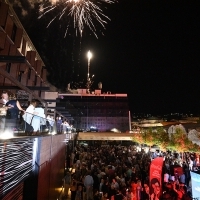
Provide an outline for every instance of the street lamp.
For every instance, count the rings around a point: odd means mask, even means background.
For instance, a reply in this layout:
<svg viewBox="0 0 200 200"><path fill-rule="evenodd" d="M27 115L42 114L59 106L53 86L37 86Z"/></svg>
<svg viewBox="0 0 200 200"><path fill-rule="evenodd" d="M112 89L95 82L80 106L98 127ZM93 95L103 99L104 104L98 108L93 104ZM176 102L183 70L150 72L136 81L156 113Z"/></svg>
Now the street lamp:
<svg viewBox="0 0 200 200"><path fill-rule="evenodd" d="M90 93L90 87L91 83L89 69L90 71L90 61L92 57L92 54L90 50L89 50L87 54L88 62L88 67L87 80L87 93Z"/></svg>

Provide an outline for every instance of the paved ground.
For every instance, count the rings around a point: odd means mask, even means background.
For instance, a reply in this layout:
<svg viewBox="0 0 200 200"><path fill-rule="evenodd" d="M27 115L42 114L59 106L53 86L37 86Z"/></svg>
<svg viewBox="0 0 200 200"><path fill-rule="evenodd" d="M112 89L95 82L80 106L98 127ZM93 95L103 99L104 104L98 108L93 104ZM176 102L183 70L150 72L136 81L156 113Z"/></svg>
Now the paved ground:
<svg viewBox="0 0 200 200"><path fill-rule="evenodd" d="M67 196L63 196L62 199L63 200L70 200L71 199L70 196L66 197Z"/></svg>
<svg viewBox="0 0 200 200"><path fill-rule="evenodd" d="M71 195L69 190L68 198L67 196L63 194L62 198L60 199L65 200L71 200Z"/></svg>

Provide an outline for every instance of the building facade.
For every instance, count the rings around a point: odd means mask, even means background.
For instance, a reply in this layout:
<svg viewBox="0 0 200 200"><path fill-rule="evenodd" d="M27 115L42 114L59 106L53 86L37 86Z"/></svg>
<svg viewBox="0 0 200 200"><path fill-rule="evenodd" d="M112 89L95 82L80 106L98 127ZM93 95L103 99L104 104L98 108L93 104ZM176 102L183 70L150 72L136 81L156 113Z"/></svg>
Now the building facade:
<svg viewBox="0 0 200 200"><path fill-rule="evenodd" d="M42 137L32 137L14 138L7 140L0 140L0 146L1 150L0 155L1 159L0 166L0 199L5 200L18 199L37 200L51 200L58 199L60 192L63 188L62 178L64 177L64 171L66 152L66 144L62 141L64 141L67 135L62 134L58 135Z"/></svg>
<svg viewBox="0 0 200 200"><path fill-rule="evenodd" d="M0 62L0 82L1 90L5 88L9 89L11 93L16 94L17 90L12 86L16 86L16 82L24 86L37 87L46 86L46 70L43 62L36 49L27 34L12 7L8 4L0 0ZM40 96L40 90L32 90L33 93Z"/></svg>
<svg viewBox="0 0 200 200"><path fill-rule="evenodd" d="M54 136L50 135L35 137L30 136L5 139L6 138L0 138L0 159L0 199L6 200L15 199L27 199L31 200L58 199L62 188L62 179L64 175L65 160L66 154L66 144L63 142L67 136L63 134ZM23 27L14 11L7 1L0 0L0 92L6 90L11 95L19 97L18 96L20 90L22 96L30 95L40 100L42 88L50 85L46 82L46 70L42 60Z"/></svg>
<svg viewBox="0 0 200 200"><path fill-rule="evenodd" d="M110 131L114 130L124 132L129 130L129 112L128 99L127 94L101 94L100 90L96 90L93 94L87 94L86 92L77 90L80 92L73 94L59 94L59 98L56 101L56 106L58 109L60 108L64 109L60 112L67 112L66 114L69 116L70 123L74 124L77 128L85 130L89 130L91 127L95 127L99 132L106 131ZM73 117L73 121L70 121L70 117Z"/></svg>

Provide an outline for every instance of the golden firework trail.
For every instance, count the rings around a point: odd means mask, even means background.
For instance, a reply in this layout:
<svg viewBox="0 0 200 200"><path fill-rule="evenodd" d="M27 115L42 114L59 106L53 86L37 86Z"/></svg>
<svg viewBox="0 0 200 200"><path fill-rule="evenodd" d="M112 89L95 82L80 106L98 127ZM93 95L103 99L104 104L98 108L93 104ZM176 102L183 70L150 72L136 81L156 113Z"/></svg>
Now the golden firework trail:
<svg viewBox="0 0 200 200"><path fill-rule="evenodd" d="M105 4L112 4L116 2L116 0L56 0L52 0L52 4L50 6L46 6L45 8L44 4L41 5L40 10L41 16L40 14L39 19L48 13L54 10L58 7L62 8L60 12L57 13L49 23L47 27L57 18L62 19L63 15L67 15L69 17L68 20L65 35L66 36L68 29L70 25L70 21L73 20L73 27L78 30L80 35L82 36L82 30L83 32L85 26L89 27L89 28L95 35L97 38L95 22L96 23L97 21L105 30L105 25L110 18L106 15L104 14L102 9L101 8L105 2Z"/></svg>

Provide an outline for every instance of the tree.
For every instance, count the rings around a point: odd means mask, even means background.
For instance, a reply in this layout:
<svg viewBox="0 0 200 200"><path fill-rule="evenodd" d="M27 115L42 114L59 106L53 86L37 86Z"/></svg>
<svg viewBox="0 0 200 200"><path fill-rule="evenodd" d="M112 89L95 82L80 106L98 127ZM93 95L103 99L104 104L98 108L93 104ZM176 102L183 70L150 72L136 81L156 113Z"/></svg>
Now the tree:
<svg viewBox="0 0 200 200"><path fill-rule="evenodd" d="M162 151L171 150L179 152L191 152L200 153L200 146L196 144L192 144L194 143L188 139L187 133L183 132L183 130L179 128L176 129L175 133L171 134L171 137L169 137L168 133L162 128L158 128L154 129L150 128L150 129L143 130L145 129L140 130L140 132L136 133L133 134L133 141L134 141L140 144L146 144L150 146L156 145L159 146Z"/></svg>

